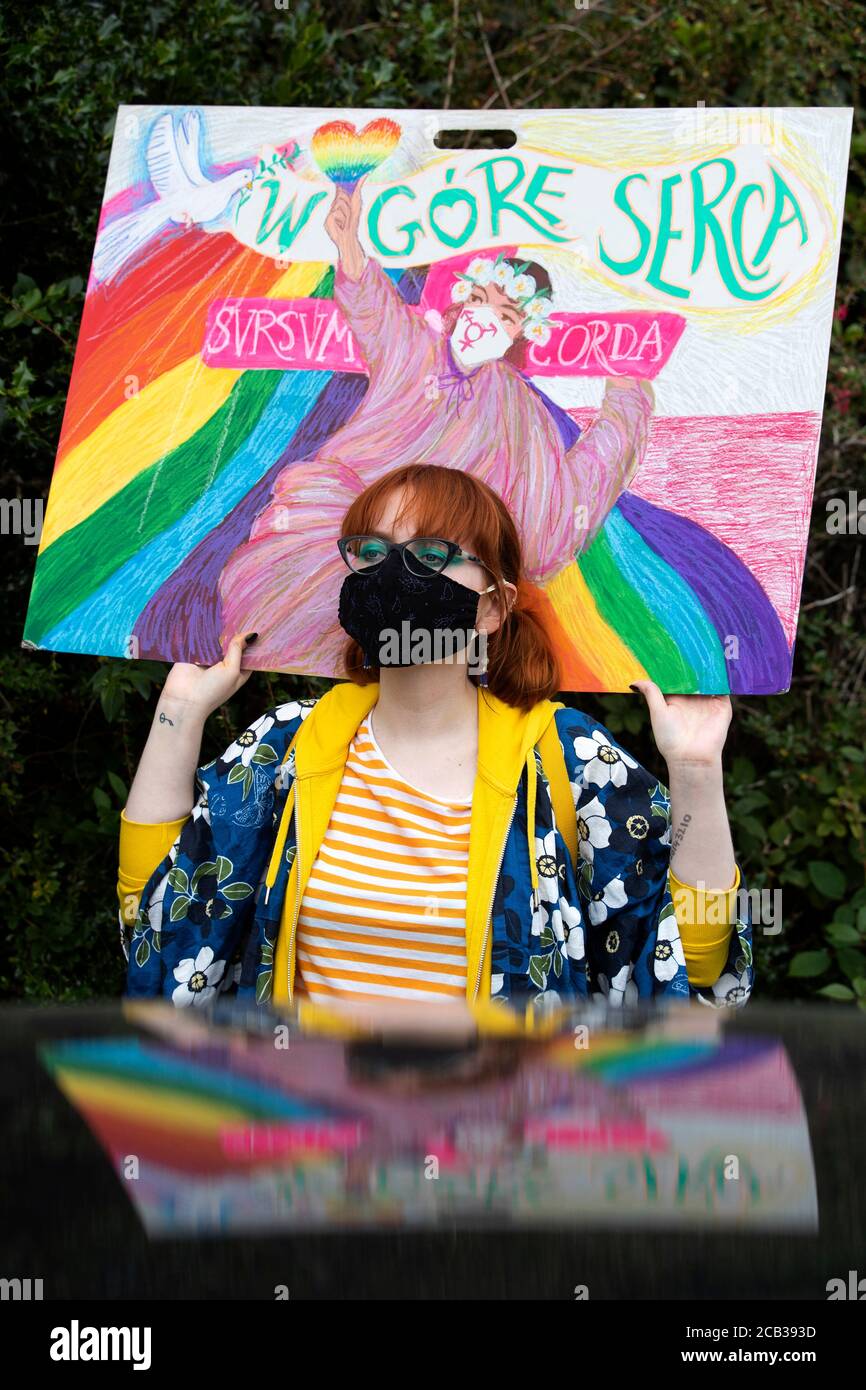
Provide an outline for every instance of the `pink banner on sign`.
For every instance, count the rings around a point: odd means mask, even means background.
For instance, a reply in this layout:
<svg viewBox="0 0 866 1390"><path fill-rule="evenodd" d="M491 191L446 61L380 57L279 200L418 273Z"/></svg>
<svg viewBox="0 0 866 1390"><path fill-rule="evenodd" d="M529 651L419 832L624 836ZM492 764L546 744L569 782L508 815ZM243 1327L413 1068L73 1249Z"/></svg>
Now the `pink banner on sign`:
<svg viewBox="0 0 866 1390"><path fill-rule="evenodd" d="M366 371L366 366L343 315L334 301L317 298L284 299L252 298L219 298L209 305L202 356L208 366L247 369ZM686 325L680 314L646 311L624 311L607 314L563 312L554 315L550 340L545 346L532 345L525 370L535 376L629 376L652 379L668 360ZM407 308L406 312L425 317L435 332L440 324L439 312Z"/></svg>
<svg viewBox="0 0 866 1390"><path fill-rule="evenodd" d="M296 1122L232 1125L221 1126L219 1133L222 1152L233 1159L253 1161L306 1151L328 1152L332 1150L350 1150L360 1146L364 1126L358 1121L305 1121Z"/></svg>
<svg viewBox="0 0 866 1390"><path fill-rule="evenodd" d="M545 346L533 345L528 354L525 370L532 376L627 376L646 379L654 378L668 360L685 327L685 320L679 315L663 312L624 311L611 314L560 312L551 321L551 338Z"/></svg>
<svg viewBox="0 0 866 1390"><path fill-rule="evenodd" d="M524 1136L528 1143L544 1145L547 1149L563 1149L613 1151L621 1150L663 1152L671 1147L666 1135L657 1129L648 1127L641 1121L585 1124L573 1123L560 1123L543 1119L526 1121Z"/></svg>
<svg viewBox="0 0 866 1390"><path fill-rule="evenodd" d="M207 366L219 367L300 370L314 369L363 372L367 369L344 317L334 301L320 298L279 299L259 298L222 298L209 305L202 357Z"/></svg>

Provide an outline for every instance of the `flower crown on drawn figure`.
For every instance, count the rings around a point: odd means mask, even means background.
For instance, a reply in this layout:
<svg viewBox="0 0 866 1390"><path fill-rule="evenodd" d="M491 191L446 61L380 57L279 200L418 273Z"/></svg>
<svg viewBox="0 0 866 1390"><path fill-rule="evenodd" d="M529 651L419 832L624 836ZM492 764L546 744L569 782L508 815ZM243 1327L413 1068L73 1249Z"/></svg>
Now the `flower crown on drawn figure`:
<svg viewBox="0 0 866 1390"><path fill-rule="evenodd" d="M488 303L488 287L495 286L514 306L522 317L518 334L541 347L549 341L555 321L550 317L553 308L550 284L539 287L536 277L527 272L530 262L514 265L500 253L495 260L481 256L475 258L463 272L458 272L451 293L452 302L457 305L470 304L473 296L481 303ZM484 299L476 293L479 288L485 290ZM507 332L510 325L504 324Z"/></svg>

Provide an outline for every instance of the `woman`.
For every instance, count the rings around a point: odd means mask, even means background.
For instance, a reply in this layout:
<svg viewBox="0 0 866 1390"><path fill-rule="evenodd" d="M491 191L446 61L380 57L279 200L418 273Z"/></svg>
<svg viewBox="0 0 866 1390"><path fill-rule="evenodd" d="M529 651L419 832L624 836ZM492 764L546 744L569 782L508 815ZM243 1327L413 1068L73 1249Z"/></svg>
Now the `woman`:
<svg viewBox="0 0 866 1390"><path fill-rule="evenodd" d="M453 282L454 301L437 326L407 304L379 263L365 256L358 234L361 183L352 196L338 189L325 224L338 252L333 294L367 366L368 386L358 406L312 460L287 465L278 475L270 501L254 520L248 540L230 555L219 582L224 634L258 628L257 658L265 669L289 669L316 675L339 672L341 636L333 621L342 568L331 539L351 501L400 462L427 462L463 468L493 487L514 516L523 545L525 578L538 586L550 580L587 546L643 461L654 399L650 383L627 377L607 379L601 411L585 434L520 371L527 348L546 334L551 288L548 274L537 264L478 257ZM303 607L286 602L302 584L305 595ZM554 631L553 607L540 595Z"/></svg>
<svg viewBox="0 0 866 1390"><path fill-rule="evenodd" d="M121 822L121 924L130 927L128 993L162 994L180 1007L204 1003L226 988L280 1005L306 1001L506 1001L531 1013L562 1000L603 993L615 1004L653 995L696 996L708 1003L741 1003L752 986L749 920L733 924L739 881L725 809L720 759L731 712L727 697L665 696L650 682L641 682L659 752L667 762L669 792L589 716L553 702L558 686L557 656L526 595L520 547L514 520L494 491L459 468L404 464L376 482L351 505L343 520L338 551L346 573L338 602L348 676L318 700L293 701L269 710L214 760L195 772L205 719L243 685L243 636L234 637L223 661L208 669L177 663L169 674ZM450 650L430 652L449 634Z"/></svg>

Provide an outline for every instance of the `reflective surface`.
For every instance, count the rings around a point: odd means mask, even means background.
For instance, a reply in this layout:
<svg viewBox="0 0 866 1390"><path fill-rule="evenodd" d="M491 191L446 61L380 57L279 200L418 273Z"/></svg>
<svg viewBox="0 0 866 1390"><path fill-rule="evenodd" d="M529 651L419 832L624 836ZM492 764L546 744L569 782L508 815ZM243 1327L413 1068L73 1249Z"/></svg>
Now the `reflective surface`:
<svg viewBox="0 0 866 1390"><path fill-rule="evenodd" d="M78 1011L10 1008L0 1015L4 1135L0 1161L15 1213L4 1229L4 1267L18 1276L45 1279L45 1297L209 1297L272 1298L275 1285L288 1285L294 1297L572 1297L575 1286L587 1285L591 1298L826 1298L826 1283L863 1264L864 1209L858 1180L864 1154L866 1018L831 1008L744 1011L676 1010L666 1016L574 1015L550 1038L309 1036L260 1014L213 1024L157 1006L132 1018L111 1006Z"/></svg>

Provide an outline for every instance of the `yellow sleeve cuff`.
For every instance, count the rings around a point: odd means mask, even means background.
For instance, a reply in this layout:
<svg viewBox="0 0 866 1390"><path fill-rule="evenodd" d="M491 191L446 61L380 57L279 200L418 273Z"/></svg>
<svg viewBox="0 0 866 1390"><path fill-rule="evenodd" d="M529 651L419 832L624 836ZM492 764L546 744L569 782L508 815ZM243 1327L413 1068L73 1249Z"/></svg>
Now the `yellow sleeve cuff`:
<svg viewBox="0 0 866 1390"><path fill-rule="evenodd" d="M140 894L155 867L165 856L189 816L184 816L174 821L155 823L142 823L129 820L122 809L120 817L119 860L117 891L120 904L125 910L129 908L129 898Z"/></svg>
<svg viewBox="0 0 866 1390"><path fill-rule="evenodd" d="M740 872L737 866L734 882L728 890L701 889L684 883L669 869L669 884L678 924L690 983L697 987L709 987L719 978L723 971L727 957L732 927L736 919L736 902L740 881Z"/></svg>

